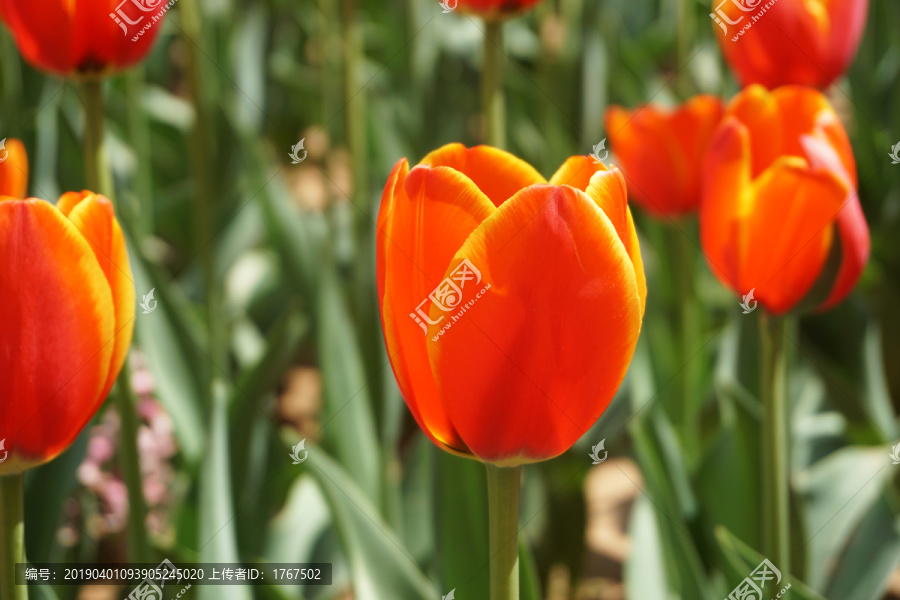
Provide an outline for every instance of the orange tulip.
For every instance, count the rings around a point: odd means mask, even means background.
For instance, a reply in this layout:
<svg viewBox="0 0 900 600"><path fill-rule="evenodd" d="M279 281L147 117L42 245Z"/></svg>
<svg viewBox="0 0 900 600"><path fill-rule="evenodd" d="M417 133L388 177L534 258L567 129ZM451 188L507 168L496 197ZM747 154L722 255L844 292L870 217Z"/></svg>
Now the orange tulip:
<svg viewBox="0 0 900 600"><path fill-rule="evenodd" d="M6 196L19 199L24 198L27 193L28 173L28 160L26 151L22 142L17 139L10 138L0 141L0 198Z"/></svg>
<svg viewBox="0 0 900 600"><path fill-rule="evenodd" d="M720 121L724 110L720 98L701 94L670 110L648 105L631 111L615 106L608 108L605 119L607 135L628 182L631 196L643 209L658 217L678 216L697 210L700 200L700 166L712 135Z"/></svg>
<svg viewBox="0 0 900 600"><path fill-rule="evenodd" d="M408 406L423 431L442 449L506 467L548 459L567 450L602 414L624 377L641 328L647 286L622 174L586 157L570 157L548 183L531 166L503 151L485 146L470 148L451 143L428 155L411 171L405 158L396 164L385 188L378 218L377 278L383 327L393 369Z"/></svg>
<svg viewBox="0 0 900 600"><path fill-rule="evenodd" d="M57 206L34 198L24 200L0 199L0 256L4 257L0 269L0 439L6 443L1 455L0 475L15 473L51 460L69 446L105 399L123 364L131 341L134 315L134 289L123 235L109 200L89 192L63 194Z"/></svg>
<svg viewBox="0 0 900 600"><path fill-rule="evenodd" d="M737 74L743 85L758 83L770 88L788 84L808 85L823 88L842 75L854 57L865 27L868 5L867 0L736 0L714 0L712 17L716 24L715 28L720 45L728 63Z"/></svg>
<svg viewBox="0 0 900 600"><path fill-rule="evenodd" d="M502 20L526 11L534 7L541 0L447 0L447 6L458 8L461 13L477 15L488 20Z"/></svg>
<svg viewBox="0 0 900 600"><path fill-rule="evenodd" d="M171 2L165 0L0 0L0 14L12 33L20 51L27 61L37 68L64 76L75 74L104 74L129 67L143 59L150 49L161 28L161 22Z"/></svg>
<svg viewBox="0 0 900 600"><path fill-rule="evenodd" d="M705 163L700 222L703 249L712 268L721 281L741 295L753 290L755 298L773 314L785 313L803 301L826 309L840 301L853 288L869 256L869 231L857 196L855 163L848 138L835 111L821 93L811 88L788 86L768 92L761 86L748 87L732 100L710 146ZM825 270L830 252L840 249L840 263L835 277L822 281L827 290L823 298L807 296Z"/></svg>

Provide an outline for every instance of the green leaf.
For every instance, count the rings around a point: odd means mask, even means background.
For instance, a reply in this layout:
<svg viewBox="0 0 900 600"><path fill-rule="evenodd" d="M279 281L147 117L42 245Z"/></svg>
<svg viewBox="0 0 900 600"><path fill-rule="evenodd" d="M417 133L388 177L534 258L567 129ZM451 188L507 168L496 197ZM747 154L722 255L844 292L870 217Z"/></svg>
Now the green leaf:
<svg viewBox="0 0 900 600"><path fill-rule="evenodd" d="M437 482L435 502L436 525L435 530L438 542L439 569L442 593L455 588L459 597L486 597L486 592L489 588L489 568L487 485L484 465L474 460L463 458L435 449L437 466Z"/></svg>
<svg viewBox="0 0 900 600"><path fill-rule="evenodd" d="M845 600L877 600L883 598L885 589L889 580L900 562L900 526L897 514L896 497L891 498L889 491L885 491L868 512L855 530L832 572L832 577L826 589L828 598L839 598Z"/></svg>
<svg viewBox="0 0 900 600"><path fill-rule="evenodd" d="M217 562L241 562L236 532L236 521L239 517L233 502L229 445L227 388L223 381L217 380L212 383L212 411L209 441L205 454L199 485L200 525L200 562L212 563ZM200 600L248 600L252 597L246 586L198 586Z"/></svg>
<svg viewBox="0 0 900 600"><path fill-rule="evenodd" d="M727 562L727 573L731 590L753 572L763 561L764 557L743 542L724 527L718 525L715 530L715 538ZM789 584L790 585L788 597L803 600L827 600L800 580L787 573L781 573L781 579L776 586L774 581L769 581L764 591L772 596ZM779 565L774 565L777 569Z"/></svg>
<svg viewBox="0 0 900 600"><path fill-rule="evenodd" d="M830 454L796 477L798 494L803 498L806 536L808 540L808 581L815 589L823 589L828 577L828 569L835 561L859 522L869 510L881 493L884 483L890 476L889 449L884 447L863 448L859 447L847 447Z"/></svg>
<svg viewBox="0 0 900 600"><path fill-rule="evenodd" d="M639 495L633 507L629 525L631 544L630 556L624 566L623 576L628 600L645 600L651 598L665 599L669 597L670 586L666 572L663 545L651 503L645 496Z"/></svg>
<svg viewBox="0 0 900 600"><path fill-rule="evenodd" d="M328 503L332 517L341 537L342 545L351 568L355 600L433 600L441 596L400 543L399 537L388 527L363 490L357 485L352 476L321 448L313 447L309 449L309 458L305 463L310 473L317 481Z"/></svg>
<svg viewBox="0 0 900 600"><path fill-rule="evenodd" d="M138 301L152 289L157 303L156 308L150 314L143 314L139 308L135 315L135 331L138 344L144 353L156 382L156 395L170 416L174 426L180 449L189 463L196 464L200 460L206 433L204 421L201 417L203 404L195 374L191 367L193 363L191 356L196 350L196 346L188 347L190 343L183 341L188 327L185 323L181 332L174 324L180 319L176 315L185 310L176 293L169 293L169 284L155 274L129 238L129 253Z"/></svg>
<svg viewBox="0 0 900 600"><path fill-rule="evenodd" d="M370 401L369 386L350 313L334 273L327 265L320 270L317 338L320 366L323 380L324 410L322 430L324 442L367 495L380 504L382 467L374 417Z"/></svg>
<svg viewBox="0 0 900 600"><path fill-rule="evenodd" d="M76 487L78 467L85 457L91 427L90 423L68 449L51 462L26 472L25 504L26 540L26 555L31 562L57 562L62 560L61 554L64 550L57 542L57 531L65 515L63 508Z"/></svg>
<svg viewBox="0 0 900 600"><path fill-rule="evenodd" d="M526 541L520 538L519 543L520 585L520 596L521 600L542 600L542 594L535 559Z"/></svg>

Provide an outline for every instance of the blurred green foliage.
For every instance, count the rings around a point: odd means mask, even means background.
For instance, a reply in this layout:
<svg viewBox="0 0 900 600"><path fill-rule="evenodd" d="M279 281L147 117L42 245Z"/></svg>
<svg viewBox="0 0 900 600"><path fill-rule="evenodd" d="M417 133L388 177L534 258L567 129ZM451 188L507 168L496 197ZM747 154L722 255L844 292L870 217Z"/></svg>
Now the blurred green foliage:
<svg viewBox="0 0 900 600"><path fill-rule="evenodd" d="M483 598L488 574L485 485L481 465L441 453L418 433L396 387L382 342L374 279L374 223L382 186L393 164L404 155L414 162L444 142L478 143L481 135L478 102L480 30L477 20L445 13L431 0L203 0L199 37L186 35L180 0L146 64L107 83L108 134L138 295L155 288L160 310L137 317L136 343L156 377L158 397L172 418L180 452L175 468L187 483L173 514L175 537L156 541L156 555L174 560L329 561L336 565L332 588L262 588L253 591L259 598L338 598L351 585L358 600L437 598L455 587L460 598ZM543 598L552 566L563 564L576 582L595 577L585 546L585 485L590 445L604 438L611 456L636 458L642 473L627 523L632 546L623 571L628 598L722 598L760 561L759 420L756 315L740 317L736 300L715 281L702 260L694 222L680 223L702 312L700 337L691 346L680 337L673 227L637 214L650 292L642 339L626 383L606 414L569 454L526 469L522 506L524 597ZM830 313L806 315L790 333L794 566L792 591L798 598L880 599L900 556L898 480L888 455L897 430L900 348L900 169L885 156L900 136L900 6L893 0L872 0L867 30L853 68L829 93L847 123L858 164L861 200L872 232L872 258L856 293ZM729 97L738 89L717 51L706 4L685 2L687 18L676 0L545 0L534 12L504 25L510 149L549 176L567 156L586 153L603 137L603 113L610 103L670 102L700 91ZM82 188L81 118L75 82L46 77L21 62L6 31L2 33L0 133L25 140L32 161L31 194L53 200L61 191ZM28 554L34 560L123 558L121 547L83 536L76 547L62 547L55 538L86 442L84 436L60 459L31 473L28 482ZM319 427L298 431L277 417L276 405L289 367L314 366L322 374L323 398ZM212 238L197 239L192 208L199 186L189 148L198 114L189 96L191 56L196 59L210 126L200 160L211 172ZM213 248L215 285L222 291L222 320L207 321L200 252L207 243ZM306 436L311 459L298 468L288 460L289 447ZM251 591L232 588L200 588L202 597L249 598ZM288 150L303 137L310 156L299 166L289 165ZM222 364L209 364L210 335L224 344ZM72 588L59 588L60 599L74 597Z"/></svg>

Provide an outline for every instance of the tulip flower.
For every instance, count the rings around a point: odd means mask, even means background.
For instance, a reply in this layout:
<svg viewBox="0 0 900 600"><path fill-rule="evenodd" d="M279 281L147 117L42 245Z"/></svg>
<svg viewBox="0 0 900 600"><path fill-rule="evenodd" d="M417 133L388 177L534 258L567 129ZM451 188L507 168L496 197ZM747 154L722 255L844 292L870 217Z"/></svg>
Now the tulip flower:
<svg viewBox="0 0 900 600"><path fill-rule="evenodd" d="M533 8L541 0L447 0L447 6L454 7L462 13L474 14L488 20L502 20Z"/></svg>
<svg viewBox="0 0 900 600"><path fill-rule="evenodd" d="M19 199L24 198L27 193L28 173L28 160L26 151L22 142L17 139L10 138L0 141L0 198L5 196Z"/></svg>
<svg viewBox="0 0 900 600"><path fill-rule="evenodd" d="M842 75L855 55L865 26L869 0L771 0L765 3L761 0L714 0L712 17L716 24L715 30L725 58L744 86L758 83L770 88L788 84L806 85L823 88Z"/></svg>
<svg viewBox="0 0 900 600"><path fill-rule="evenodd" d="M377 281L384 334L395 376L411 412L426 435L443 450L486 462L488 477L491 600L518 599L517 532L519 465L553 458L568 449L602 414L622 381L634 351L643 318L646 286L637 238L621 173L587 157L571 157L548 182L528 164L494 147L451 144L432 152L411 170L405 158L396 163L385 188L378 218Z"/></svg>
<svg viewBox="0 0 900 600"><path fill-rule="evenodd" d="M761 86L750 86L732 100L710 146L705 163L700 219L702 244L710 266L722 282L743 296L753 290L755 299L772 314L783 314L804 301L829 308L847 295L859 277L869 255L869 233L857 195L855 163L847 135L835 111L821 93L811 88L787 86L768 92ZM826 261L836 244L841 255L837 273L827 284L824 298L807 297L819 277L825 272Z"/></svg>
<svg viewBox="0 0 900 600"><path fill-rule="evenodd" d="M0 465L0 475L15 474L53 459L70 445L106 398L123 364L131 340L134 314L134 289L123 235L108 199L89 192L63 194L57 206L32 198L26 200L0 199L0 256L4 256L0 276L0 439L5 440L6 459Z"/></svg>
<svg viewBox="0 0 900 600"><path fill-rule="evenodd" d="M613 105L606 111L605 124L611 145L629 184L630 195L643 209L657 217L676 217L697 210L700 202L700 169L705 151L723 113L722 101L716 96L699 95L671 110L649 105L631 111Z"/></svg>
<svg viewBox="0 0 900 600"><path fill-rule="evenodd" d="M28 0L0 0L0 14L10 30L23 57L36 68L60 75L102 75L127 68L142 60L149 51L161 27L161 22L169 7L168 0Z"/></svg>
<svg viewBox="0 0 900 600"><path fill-rule="evenodd" d="M567 450L601 415L624 377L640 330L646 289L638 244L621 173L587 157L571 157L547 183L532 167L511 155L485 145L469 149L453 143L430 154L411 171L405 158L396 165L385 188L378 220L378 286L385 336L394 371L410 410L425 433L442 449L500 465L515 465L549 459Z"/></svg>

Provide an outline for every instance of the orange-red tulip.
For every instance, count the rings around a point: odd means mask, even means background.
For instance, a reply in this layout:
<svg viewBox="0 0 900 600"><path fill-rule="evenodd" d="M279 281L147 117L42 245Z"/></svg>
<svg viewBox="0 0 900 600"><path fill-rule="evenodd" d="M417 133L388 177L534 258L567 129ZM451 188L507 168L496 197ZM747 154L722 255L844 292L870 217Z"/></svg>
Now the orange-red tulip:
<svg viewBox="0 0 900 600"><path fill-rule="evenodd" d="M383 327L393 369L408 406L423 431L442 449L503 466L546 460L567 450L602 414L624 377L641 328L646 288L640 252L621 174L587 157L571 157L548 182L529 165L504 151L485 146L470 148L451 143L428 155L411 171L405 158L396 165L386 185L378 218L377 276Z"/></svg>
<svg viewBox="0 0 900 600"><path fill-rule="evenodd" d="M803 300L827 308L840 301L854 286L869 256L869 233L856 191L856 167L848 138L837 115L823 94L811 88L787 86L768 92L761 86L750 86L733 99L709 149L705 165L700 219L702 244L709 263L721 281L742 295L753 289L755 298L773 314L785 313ZM824 282L827 291L822 297L807 298L833 251L841 252L836 276Z"/></svg>
<svg viewBox="0 0 900 600"><path fill-rule="evenodd" d="M645 210L658 217L680 216L698 209L700 200L700 171L702 160L712 135L720 121L724 110L720 98L708 95L699 95L671 110L653 106L645 106L631 111L612 105L607 111L605 121L608 138L627 180L631 197Z"/></svg>
<svg viewBox="0 0 900 600"><path fill-rule="evenodd" d="M63 194L57 206L32 198L26 200L0 199L0 408L0 440L5 441L0 475L13 473L50 461L69 446L104 401L124 362L131 339L134 314L134 291L124 238L108 198L87 192Z"/></svg>
<svg viewBox="0 0 900 600"><path fill-rule="evenodd" d="M823 88L842 75L854 57L865 27L869 0L713 0L713 17L720 46L729 64L744 86L758 83L770 88L790 84L808 85Z"/></svg>
<svg viewBox="0 0 900 600"><path fill-rule="evenodd" d="M526 11L534 7L541 0L457 0L447 0L447 5L458 9L460 13L474 14L479 16L488 20L502 20Z"/></svg>
<svg viewBox="0 0 900 600"><path fill-rule="evenodd" d="M18 139L8 138L0 142L0 197L6 196L20 199L25 197L27 193L28 173L28 159L24 145Z"/></svg>
<svg viewBox="0 0 900 600"><path fill-rule="evenodd" d="M81 74L103 74L126 68L142 60L149 51L162 26L162 20L171 3L166 0L0 0L0 14L12 33L20 51L27 61L37 68L62 75Z"/></svg>

